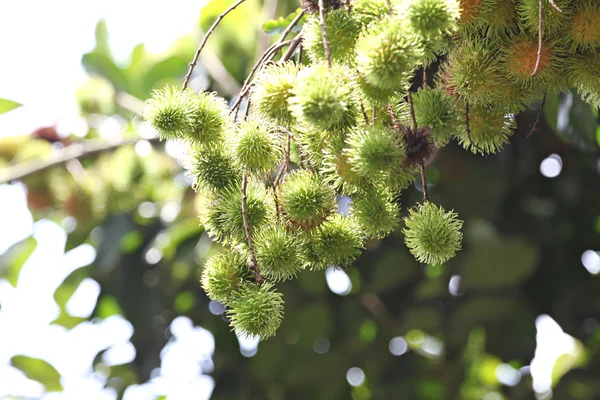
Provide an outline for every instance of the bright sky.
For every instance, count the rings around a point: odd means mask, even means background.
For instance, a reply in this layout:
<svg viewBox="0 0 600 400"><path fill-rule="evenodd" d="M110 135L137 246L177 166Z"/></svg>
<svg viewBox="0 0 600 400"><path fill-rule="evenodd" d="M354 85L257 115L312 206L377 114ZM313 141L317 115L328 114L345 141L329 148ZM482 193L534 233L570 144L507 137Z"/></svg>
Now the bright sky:
<svg viewBox="0 0 600 400"><path fill-rule="evenodd" d="M16 185L0 185L0 255L10 245L32 233L40 244L23 268L18 287L14 288L6 281L0 279L0 342L4 344L0 351L0 395L19 395L47 399L115 399L114 392L105 388L106 377L92 371L92 360L99 351L109 349L102 360L106 365L128 363L136 354L129 340L133 332L132 324L120 317L82 323L70 331L50 323L57 315L58 309L52 294L69 273L92 262L95 257L95 250L87 244L64 254L65 231L55 223L44 221L34 224L25 204L23 186ZM0 9L0 97L21 102L23 107L0 117L0 136L26 134L38 127L58 122L68 126L78 121L74 92L84 73L80 63L81 55L93 49L95 24L103 17L107 22L111 45L118 62L126 63L131 49L138 43L144 42L148 51L159 52L168 48L175 38L193 30L204 1L173 0L168 3L137 0L82 1L78 0L23 0L7 2ZM214 339L211 333L181 317L174 320L171 326L173 338L163 351L161 369L150 382L126 390L125 400L144 400L165 394L169 400L209 398L215 385L211 377ZM538 347L531 368L537 391L544 392L550 388L551 367L559 355L573 350L573 342L548 315L538 318ZM49 361L63 376L64 393L43 394L43 387L9 365L10 358L18 353ZM68 306L70 314L86 317L91 315L100 289L95 281L86 279ZM350 280L343 270L328 268L326 277L330 290L346 296L351 290ZM240 349L245 356L256 354L258 341L240 338ZM356 367L347 373L358 376L363 371Z"/></svg>

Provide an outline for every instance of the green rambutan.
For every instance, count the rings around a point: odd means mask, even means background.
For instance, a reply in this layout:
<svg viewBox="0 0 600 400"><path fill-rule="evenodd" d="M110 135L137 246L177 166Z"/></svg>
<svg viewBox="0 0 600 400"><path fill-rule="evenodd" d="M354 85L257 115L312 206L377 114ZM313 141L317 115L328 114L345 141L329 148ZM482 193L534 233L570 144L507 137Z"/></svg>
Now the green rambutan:
<svg viewBox="0 0 600 400"><path fill-rule="evenodd" d="M419 38L415 32L398 18L388 17L373 23L360 35L356 45L356 57L358 73L364 78L366 83L376 88L384 90L398 90L403 88L407 85L412 73L419 63L423 55L423 49L420 45Z"/></svg>
<svg viewBox="0 0 600 400"><path fill-rule="evenodd" d="M193 102L195 106L193 117L193 125L192 130L183 138L194 144L199 145L211 145L222 140L225 134L231 127L227 104L223 98L217 97L217 93L212 93L201 91L194 96Z"/></svg>
<svg viewBox="0 0 600 400"><path fill-rule="evenodd" d="M274 336L281 323L283 316L283 306L284 302L281 293L277 292L272 284L266 283L260 285L251 283L242 286L229 304L230 308L227 311L227 315L230 320L230 324L237 334L247 336L259 336L261 340Z"/></svg>
<svg viewBox="0 0 600 400"><path fill-rule="evenodd" d="M364 177L375 177L392 170L394 166L401 163L405 155L396 133L392 128L381 124L363 126L352 131L349 135L347 140L348 146L347 153L349 162L353 171Z"/></svg>
<svg viewBox="0 0 600 400"><path fill-rule="evenodd" d="M144 111L144 117L157 132L161 139L180 139L186 136L193 128L194 124L195 108L193 100L193 94L189 91L182 91L175 87L167 86L162 89L154 90L150 99L146 102L148 106Z"/></svg>
<svg viewBox="0 0 600 400"><path fill-rule="evenodd" d="M360 23L363 28L368 26L373 21L381 19L389 14L390 10L387 0L352 0L352 15Z"/></svg>
<svg viewBox="0 0 600 400"><path fill-rule="evenodd" d="M291 126L294 122L294 118L290 112L288 103L291 96L298 71L298 67L293 62L285 62L267 65L261 72L255 81L255 85L252 91L252 104L259 115L285 127Z"/></svg>
<svg viewBox="0 0 600 400"><path fill-rule="evenodd" d="M325 22L331 57L332 61L337 62L345 62L353 60L356 40L360 31L360 24L347 10L340 9L329 13L325 17ZM317 15L309 18L303 28L303 45L306 50L309 57L313 62L324 62L326 58L323 42L322 30L319 16Z"/></svg>
<svg viewBox="0 0 600 400"><path fill-rule="evenodd" d="M593 94L600 94L600 54L585 52L576 55L570 59L568 63L569 69L569 79L573 87L577 88L580 93L587 102L594 105L598 96Z"/></svg>
<svg viewBox="0 0 600 400"><path fill-rule="evenodd" d="M342 266L346 266L353 262L360 255L364 245L365 236L360 226L354 217L347 217L340 214L335 214L330 217L317 229L311 231L306 234L306 240L304 256L307 267L313 270L318 269L323 269L330 265Z"/></svg>
<svg viewBox="0 0 600 400"><path fill-rule="evenodd" d="M459 4L460 8L460 16L459 21L462 26L472 24L479 15L480 12L482 11L484 0L460 0Z"/></svg>
<svg viewBox="0 0 600 400"><path fill-rule="evenodd" d="M411 0L407 2L406 10L404 12L414 31L423 37L438 37L443 34L450 34L455 28L455 24L460 12L458 3L454 0Z"/></svg>
<svg viewBox="0 0 600 400"><path fill-rule="evenodd" d="M399 207L395 200L394 196L386 189L378 186L372 186L368 189L356 194L353 198L351 215L355 217L358 224L366 234L368 238L383 238L398 228L400 220L399 213Z"/></svg>
<svg viewBox="0 0 600 400"><path fill-rule="evenodd" d="M410 251L417 260L422 263L439 265L444 263L451 258L455 256L456 252L461 249L462 235L461 230L463 223L454 211L446 212L442 207L426 201L425 203L409 209L409 215L404 219L406 227L403 231L405 238L405 242Z"/></svg>
<svg viewBox="0 0 600 400"><path fill-rule="evenodd" d="M240 171L235 167L232 159L222 146L193 148L190 152L186 167L195 179L194 185L198 188L203 188L217 192L240 182Z"/></svg>
<svg viewBox="0 0 600 400"><path fill-rule="evenodd" d="M275 225L267 226L257 232L254 242L254 247L258 264L264 277L272 281L283 281L295 277L299 271L303 268L303 261L299 252L300 244L298 239L294 236L283 226L276 224Z"/></svg>
<svg viewBox="0 0 600 400"><path fill-rule="evenodd" d="M412 95L415 115L418 126L427 126L431 127L431 137L436 146L441 147L446 145L459 128L460 120L460 116L453 105L454 100L442 88L434 88L424 87Z"/></svg>
<svg viewBox="0 0 600 400"><path fill-rule="evenodd" d="M328 216L334 212L337 206L333 189L324 182L319 175L307 170L297 170L286 176L286 177L280 188L279 193L279 198L282 209L288 221L294 226L304 229L311 229L321 224Z"/></svg>
<svg viewBox="0 0 600 400"><path fill-rule="evenodd" d="M469 117L470 139L466 129L466 122L457 133L457 138L460 144L466 149L476 153L486 154L495 153L501 149L504 144L508 143L508 138L512 135L515 128L515 124L514 115L510 114L507 110L501 107L476 105L469 108Z"/></svg>
<svg viewBox="0 0 600 400"><path fill-rule="evenodd" d="M568 36L572 42L575 49L600 50L600 3L595 0L581 0L575 4L568 28Z"/></svg>
<svg viewBox="0 0 600 400"><path fill-rule="evenodd" d="M554 0L554 2L562 11L556 10L549 1L542 1L542 21L543 19L542 29L544 35L549 35L557 33L562 30L568 25L571 12L573 7L571 0ZM524 26L532 33L538 33L539 17L539 0L520 0L517 5L518 12Z"/></svg>
<svg viewBox="0 0 600 400"><path fill-rule="evenodd" d="M230 302L245 280L250 279L252 274L247 264L245 256L236 251L228 251L211 256L208 260L202 271L201 282L203 288L210 299L226 304Z"/></svg>
<svg viewBox="0 0 600 400"><path fill-rule="evenodd" d="M335 67L331 70L325 65L319 64L301 70L293 90L293 96L289 100L291 112L302 123L323 130L330 130L345 129L355 125L358 108L353 93L353 89L343 76L342 71Z"/></svg>
<svg viewBox="0 0 600 400"><path fill-rule="evenodd" d="M516 0L491 0L483 2L481 12L479 16L484 23L488 30L488 35L494 35L505 34L515 28L518 22L517 13Z"/></svg>
<svg viewBox="0 0 600 400"><path fill-rule="evenodd" d="M246 239L243 221L242 205L242 196L240 188L236 186L230 186L221 191L218 195L208 195L199 203L200 210L199 214L201 223L209 235L218 241L237 243L243 243ZM262 182L251 179L248 183L246 192L247 196L246 204L248 220L252 236L256 227L269 223L275 215L275 207L273 199Z"/></svg>
<svg viewBox="0 0 600 400"><path fill-rule="evenodd" d="M240 122L236 127L235 135L232 139L232 152L235 162L240 169L257 174L264 174L274 169L283 158L282 135L270 124L264 121L253 119L246 121Z"/></svg>

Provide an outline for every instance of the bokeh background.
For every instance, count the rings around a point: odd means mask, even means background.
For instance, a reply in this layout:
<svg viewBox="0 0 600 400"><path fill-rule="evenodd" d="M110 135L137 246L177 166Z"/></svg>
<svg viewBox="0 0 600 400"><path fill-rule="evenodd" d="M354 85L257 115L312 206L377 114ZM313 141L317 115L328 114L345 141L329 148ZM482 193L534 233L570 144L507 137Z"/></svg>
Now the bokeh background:
<svg viewBox="0 0 600 400"><path fill-rule="evenodd" d="M158 142L140 114L151 91L167 84L180 84L203 32L232 1L173 0L169 2L120 1L28 0L1 4L0 21L0 399L349 399L358 400L381 399L600 399L600 153L599 115L574 94L548 97L539 131L526 138L539 110L539 103L517 116L518 130L500 155L476 157L452 143L436 154L427 170L432 200L458 212L465 221L463 250L445 266L419 265L409 254L399 234L369 243L366 252L352 268L302 273L298 280L278 285L285 298L285 318L277 337L264 342L236 337L227 326L223 305L207 299L198 282L203 263L219 249L198 225L191 182L182 169L182 147L176 142ZM233 101L248 70L264 49L278 37L263 33L262 22L293 12L299 6L295 0L249 0L226 18L212 37L193 76L191 88L213 90ZM402 214L421 198L418 181L402 197ZM31 171L75 151L85 154L54 167ZM99 144L112 146L110 151L97 151Z"/></svg>

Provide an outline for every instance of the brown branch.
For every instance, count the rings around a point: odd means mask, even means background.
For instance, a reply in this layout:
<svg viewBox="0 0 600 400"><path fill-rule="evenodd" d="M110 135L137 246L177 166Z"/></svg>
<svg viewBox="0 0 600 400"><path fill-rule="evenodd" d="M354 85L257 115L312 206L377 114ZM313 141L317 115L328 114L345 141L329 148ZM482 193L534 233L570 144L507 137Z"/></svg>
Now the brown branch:
<svg viewBox="0 0 600 400"><path fill-rule="evenodd" d="M550 4L553 8L559 12L563 13L562 12L562 9L557 6L554 1L555 0L548 0Z"/></svg>
<svg viewBox="0 0 600 400"><path fill-rule="evenodd" d="M425 202L429 201L428 194L427 180L426 177L424 164L422 163L420 166L420 171L422 183L423 193L424 202Z"/></svg>
<svg viewBox="0 0 600 400"><path fill-rule="evenodd" d="M291 42L287 51L286 52L279 61L284 62L290 60L293 54L297 47L301 44L302 40L302 35L298 34Z"/></svg>
<svg viewBox="0 0 600 400"><path fill-rule="evenodd" d="M387 2L387 3L389 10L389 15L391 16L395 15L394 14L393 6L391 0L386 0Z"/></svg>
<svg viewBox="0 0 600 400"><path fill-rule="evenodd" d="M302 10L291 22L286 28L283 32L282 35L276 43L277 44L282 43L291 31L298 23L301 19L306 13L306 11Z"/></svg>
<svg viewBox="0 0 600 400"><path fill-rule="evenodd" d="M392 123L393 128L396 132L400 132L400 127L397 121L395 116L391 105L389 103L387 106L387 111L389 116Z"/></svg>
<svg viewBox="0 0 600 400"><path fill-rule="evenodd" d="M539 0L539 10L538 33L538 43L537 56L535 66L533 71L530 77L535 77L539 73L539 69L541 60L543 43L543 31L542 33L543 25L543 0Z"/></svg>
<svg viewBox="0 0 600 400"><path fill-rule="evenodd" d="M546 93L545 93L539 108L535 122L529 133L527 134L527 138L530 138L533 134L538 128L541 121L541 117L543 112L546 101Z"/></svg>
<svg viewBox="0 0 600 400"><path fill-rule="evenodd" d="M276 209L276 213L279 220L280 216L280 206L277 194L277 189L271 173L269 173L268 175L267 173L268 179L272 187L273 198L274 198Z"/></svg>
<svg viewBox="0 0 600 400"><path fill-rule="evenodd" d="M55 155L49 159L36 159L7 167L0 171L0 183L9 183L13 181L19 180L54 167L60 166L74 160L80 160L90 158L97 155L115 150L123 146L132 145L144 140L151 142L159 141L157 137L146 139L142 138L126 139L110 142L93 140L89 140L82 143L75 143L55 152Z"/></svg>
<svg viewBox="0 0 600 400"><path fill-rule="evenodd" d="M364 118L366 124L368 125L369 123L368 117L363 103L361 102L360 106L362 114Z"/></svg>
<svg viewBox="0 0 600 400"><path fill-rule="evenodd" d="M250 268L254 273L256 282L260 284L264 282L264 279L260 272L256 257L252 239L250 233L250 228L248 219L247 208L247 175L245 174L243 175L241 191L242 195L242 208L243 224L250 254L251 260L251 264Z"/></svg>
<svg viewBox="0 0 600 400"><path fill-rule="evenodd" d="M325 20L324 5L324 0L319 0L319 7L320 21L323 43L326 57L328 64L329 69L333 68L332 67L331 53L328 40Z"/></svg>
<svg viewBox="0 0 600 400"><path fill-rule="evenodd" d="M208 39L225 16L236 8L246 0L239 0L223 12L217 18L213 24L206 33L203 38L197 50L193 59L189 64L189 69L184 79L182 90L186 89L189 83L190 78L197 63L199 57Z"/></svg>
<svg viewBox="0 0 600 400"><path fill-rule="evenodd" d="M415 132L417 129L417 123L415 114L413 101L411 92L409 91L407 95L412 123L412 127Z"/></svg>

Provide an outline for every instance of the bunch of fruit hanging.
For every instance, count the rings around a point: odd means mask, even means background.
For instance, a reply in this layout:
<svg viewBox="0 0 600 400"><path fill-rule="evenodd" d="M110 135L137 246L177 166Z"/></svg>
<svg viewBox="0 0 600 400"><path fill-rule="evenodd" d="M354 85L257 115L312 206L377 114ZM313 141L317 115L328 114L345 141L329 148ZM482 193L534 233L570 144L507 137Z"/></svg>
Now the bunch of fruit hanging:
<svg viewBox="0 0 600 400"><path fill-rule="evenodd" d="M263 54L231 107L215 94L186 88L198 55L220 18L203 39L182 88L168 87L156 91L148 102L146 118L163 139L178 139L189 144L189 173L195 178L200 222L212 238L222 244L225 250L211 257L203 268L201 283L210 299L226 304L229 321L238 334L256 335L263 339L275 335L283 316L283 298L273 285L309 270L321 270L331 265L346 267L359 257L367 239L383 238L401 227L407 247L419 263L443 264L461 248L462 224L457 214L429 201L424 166L435 147L443 147L453 138L472 153L488 154L498 152L513 132L516 113L552 94L577 88L583 99L597 107L600 103L600 1L588 0L301 0L301 8L280 39ZM420 178L424 196L423 203L412 205L402 221L398 201L400 192ZM349 213L339 213L337 200L342 195L352 199ZM302 22L302 29L295 38L288 40L287 35ZM240 0L220 16L224 17L244 0Z"/></svg>

